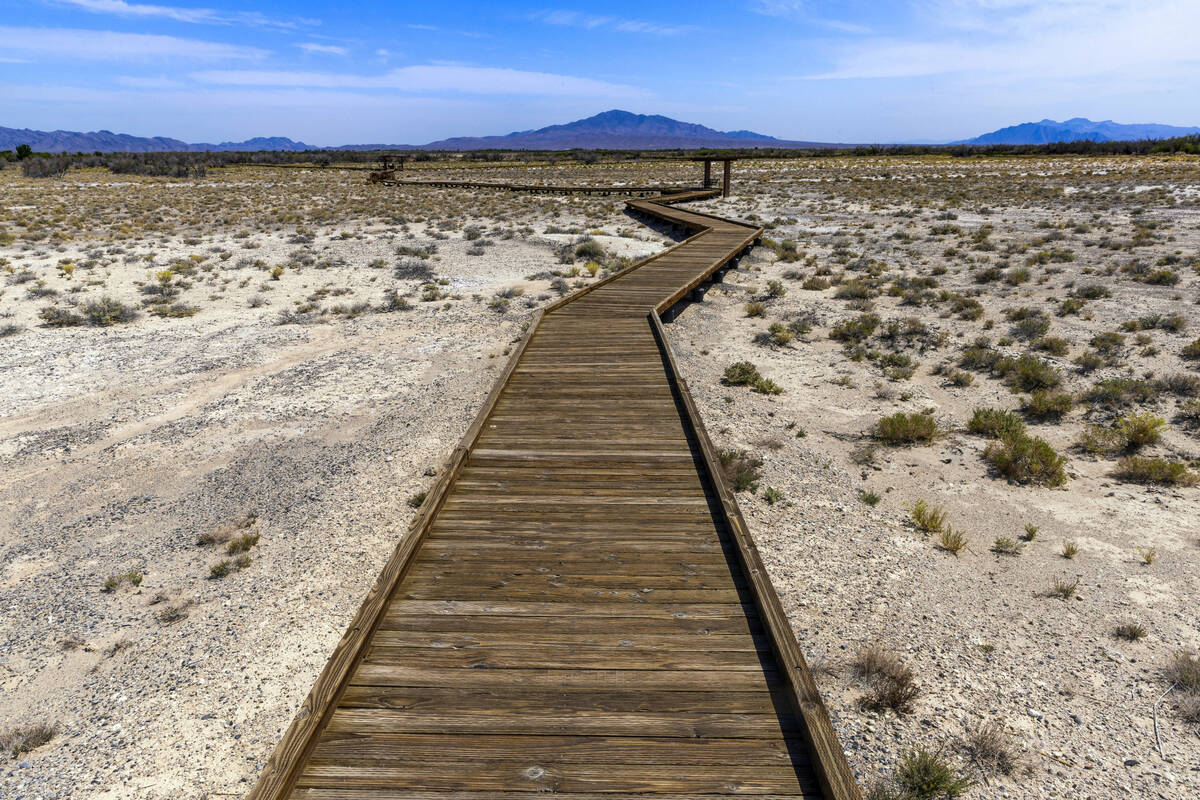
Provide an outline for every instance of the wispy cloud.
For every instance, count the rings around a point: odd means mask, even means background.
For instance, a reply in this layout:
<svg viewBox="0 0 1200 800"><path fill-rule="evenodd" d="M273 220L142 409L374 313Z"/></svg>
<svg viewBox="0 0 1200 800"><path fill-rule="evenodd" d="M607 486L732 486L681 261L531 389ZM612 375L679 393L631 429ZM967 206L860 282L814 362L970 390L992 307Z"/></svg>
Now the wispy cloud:
<svg viewBox="0 0 1200 800"><path fill-rule="evenodd" d="M305 42L295 45L307 53L314 54L322 54L343 56L349 53L348 49L341 46L315 43L311 42Z"/></svg>
<svg viewBox="0 0 1200 800"><path fill-rule="evenodd" d="M619 32L671 36L687 33L698 29L692 25L670 25L647 21L613 16L597 15L568 10L553 10L536 13L532 15L535 20L552 25L593 30L606 30Z"/></svg>
<svg viewBox="0 0 1200 800"><path fill-rule="evenodd" d="M140 89L174 89L181 88L186 85L184 82L164 76L151 77L147 76L118 76L115 80L115 84L129 88Z"/></svg>
<svg viewBox="0 0 1200 800"><path fill-rule="evenodd" d="M1195 46L1195 31L1200 29L1200 5L1169 0L944 0L922 5L917 34L910 37L869 37L837 49L832 70L804 77L818 79L898 78L952 74L970 74L984 77L990 82L1036 78L1046 80L1116 76L1152 78L1161 74L1197 73L1200 68L1200 51Z"/></svg>
<svg viewBox="0 0 1200 800"><path fill-rule="evenodd" d="M184 23L230 25L247 25L259 27L294 28L302 24L316 24L316 20L276 20L254 11L224 11L215 9L182 7L127 2L123 0L57 0L58 4L70 6L91 12L136 18L162 18Z"/></svg>
<svg viewBox="0 0 1200 800"><path fill-rule="evenodd" d="M138 34L66 28L0 27L0 52L23 55L28 57L47 56L64 61L90 60L145 61L170 59L214 61L253 60L265 57L269 51L251 47L162 35Z"/></svg>
<svg viewBox="0 0 1200 800"><path fill-rule="evenodd" d="M817 26L844 33L856 35L865 35L873 32L873 28L861 23L823 17L814 11L810 3L803 0L759 0L751 9L756 13L767 16L785 18L811 26Z"/></svg>
<svg viewBox="0 0 1200 800"><path fill-rule="evenodd" d="M262 70L214 70L193 72L191 78L202 83L237 86L375 89L382 89L415 92L448 92L485 95L526 95L619 98L644 97L651 94L642 88L579 77L501 68L475 67L452 65L421 65L391 70L381 75L373 76L332 73Z"/></svg>

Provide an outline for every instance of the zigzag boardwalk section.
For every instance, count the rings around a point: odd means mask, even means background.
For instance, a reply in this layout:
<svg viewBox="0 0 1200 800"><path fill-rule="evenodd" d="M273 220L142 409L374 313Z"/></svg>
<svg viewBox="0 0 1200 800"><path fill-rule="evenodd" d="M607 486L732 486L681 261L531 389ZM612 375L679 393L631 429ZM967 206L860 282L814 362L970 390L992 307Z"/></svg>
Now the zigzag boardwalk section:
<svg viewBox="0 0 1200 800"><path fill-rule="evenodd" d="M697 232L690 238L547 309L535 321L378 580L251 793L252 800L489 800L552 793L567 800L742 798L857 800L861 795L740 513L717 468L711 443L675 365L659 315L752 247L762 230L667 205L716 193L702 191L628 202L632 210Z"/></svg>

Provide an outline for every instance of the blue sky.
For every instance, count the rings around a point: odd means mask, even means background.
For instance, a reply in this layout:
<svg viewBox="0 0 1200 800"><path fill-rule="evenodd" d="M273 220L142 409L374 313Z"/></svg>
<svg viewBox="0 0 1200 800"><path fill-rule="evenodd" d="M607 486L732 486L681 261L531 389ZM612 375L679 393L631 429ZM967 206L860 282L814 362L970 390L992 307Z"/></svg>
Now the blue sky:
<svg viewBox="0 0 1200 800"><path fill-rule="evenodd" d="M752 0L549 4L455 2L330 4L299 1L0 0L0 126L125 132L201 141L239 140L258 135L282 135L320 145L351 143L422 143L447 136L494 134L564 122L612 108L667 115L721 129L747 128L783 138L864 142L956 139L1022 121L1079 116L1128 122L1200 124L1200 0L902 0L895 2Z"/></svg>

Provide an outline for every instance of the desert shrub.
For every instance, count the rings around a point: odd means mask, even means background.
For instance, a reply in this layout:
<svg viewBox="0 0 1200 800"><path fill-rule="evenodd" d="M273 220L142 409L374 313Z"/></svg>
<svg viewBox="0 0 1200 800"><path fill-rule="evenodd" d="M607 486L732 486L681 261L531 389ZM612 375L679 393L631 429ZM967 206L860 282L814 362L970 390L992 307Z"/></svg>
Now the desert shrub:
<svg viewBox="0 0 1200 800"><path fill-rule="evenodd" d="M44 723L37 723L31 725L11 727L0 731L0 750L8 753L12 758L16 758L23 754L31 751L51 741L59 730L56 725Z"/></svg>
<svg viewBox="0 0 1200 800"><path fill-rule="evenodd" d="M1142 446L1156 443L1160 440L1162 430L1166 428L1166 422L1162 418L1149 414L1136 414L1123 417L1117 420L1116 428L1123 439L1127 448L1136 449Z"/></svg>
<svg viewBox="0 0 1200 800"><path fill-rule="evenodd" d="M385 291L382 301L376 308L377 312L382 313L388 313L411 310L413 306L407 299L399 294L398 290L393 288Z"/></svg>
<svg viewBox="0 0 1200 800"><path fill-rule="evenodd" d="M1033 484L1054 487L1063 485L1066 481L1065 460L1043 439L1022 434L1009 436L993 443L985 450L984 457L1000 474L1009 480L1024 484Z"/></svg>
<svg viewBox="0 0 1200 800"><path fill-rule="evenodd" d="M759 334L764 337L766 342L776 346L785 346L795 339L795 332L788 326L780 322L776 322L769 325L768 330L765 334Z"/></svg>
<svg viewBox="0 0 1200 800"><path fill-rule="evenodd" d="M575 257L586 260L599 261L604 257L605 253L603 247L593 239L587 238L576 246L574 250Z"/></svg>
<svg viewBox="0 0 1200 800"><path fill-rule="evenodd" d="M892 415L882 418L875 424L873 433L876 438L892 445L931 444L942 432L931 414L898 412Z"/></svg>
<svg viewBox="0 0 1200 800"><path fill-rule="evenodd" d="M902 754L893 780L914 800L952 800L964 794L974 784L970 779L958 776L948 762L938 753L932 752L921 747Z"/></svg>
<svg viewBox="0 0 1200 800"><path fill-rule="evenodd" d="M1057 388L1061 381L1061 374L1058 369L1036 357L1026 354L1017 359L1005 358L999 360L993 366L993 371L1002 376L1010 387L1027 392Z"/></svg>
<svg viewBox="0 0 1200 800"><path fill-rule="evenodd" d="M1091 285L1078 287L1072 292L1073 296L1090 300L1107 298L1111 296L1111 291L1106 287L1100 284L1095 284Z"/></svg>
<svg viewBox="0 0 1200 800"><path fill-rule="evenodd" d="M758 481L761 477L762 459L742 451L731 449L722 449L717 452L718 459L723 475L735 492L752 491L757 491Z"/></svg>
<svg viewBox="0 0 1200 800"><path fill-rule="evenodd" d="M984 408L976 408L971 419L968 423L968 431L975 434L984 435L996 439L1009 435L1023 434L1025 430L1025 422L1014 413L998 409Z"/></svg>
<svg viewBox="0 0 1200 800"><path fill-rule="evenodd" d="M81 309L89 324L103 327L130 322L137 318L138 313L135 309L107 296L88 301L82 304Z"/></svg>
<svg viewBox="0 0 1200 800"><path fill-rule="evenodd" d="M878 294L870 285L859 279L855 278L845 282L840 285L834 295L837 299L846 299L857 300L868 299L874 297Z"/></svg>
<svg viewBox="0 0 1200 800"><path fill-rule="evenodd" d="M1134 483L1191 486L1200 481L1200 476L1188 468L1186 464L1157 458L1134 456L1120 458L1113 474L1118 479Z"/></svg>
<svg viewBox="0 0 1200 800"><path fill-rule="evenodd" d="M1056 356L1062 357L1067 355L1069 351L1069 343L1065 338L1054 336L1043 336L1032 343L1033 348L1042 351L1050 353Z"/></svg>
<svg viewBox="0 0 1200 800"><path fill-rule="evenodd" d="M771 380L761 375L755 365L750 362L736 362L726 367L722 380L723 384L733 386L750 386L754 391L764 394L780 394L784 390Z"/></svg>
<svg viewBox="0 0 1200 800"><path fill-rule="evenodd" d="M1177 685L1183 692L1196 694L1200 692L1200 660L1194 655L1184 652L1177 652L1165 670L1167 680Z"/></svg>
<svg viewBox="0 0 1200 800"><path fill-rule="evenodd" d="M1001 358L1001 354L989 346L987 339L980 339L963 350L958 363L962 368L982 371L990 371Z"/></svg>
<svg viewBox="0 0 1200 800"><path fill-rule="evenodd" d="M1200 376L1181 373L1177 373L1158 380L1156 385L1162 390L1183 397L1195 397L1200 395Z"/></svg>
<svg viewBox="0 0 1200 800"><path fill-rule="evenodd" d="M1100 455L1118 452L1125 448L1125 440L1116 429L1095 425L1089 425L1077 436L1076 445L1085 452L1094 455Z"/></svg>
<svg viewBox="0 0 1200 800"><path fill-rule="evenodd" d="M1113 378L1099 381L1083 393L1082 400L1095 405L1110 408L1120 408L1136 403L1143 403L1154 399L1157 394L1155 387L1146 381L1132 378Z"/></svg>
<svg viewBox="0 0 1200 800"><path fill-rule="evenodd" d="M1088 350L1076 357L1073 362L1079 367L1079 371L1085 373L1090 373L1109 363L1110 360L1103 357L1094 350Z"/></svg>
<svg viewBox="0 0 1200 800"><path fill-rule="evenodd" d="M919 530L934 533L942 531L945 526L948 514L941 507L932 506L923 499L919 499L910 507L910 519Z"/></svg>
<svg viewBox="0 0 1200 800"><path fill-rule="evenodd" d="M1020 320L1013 326L1012 331L1013 335L1019 338L1027 340L1037 339L1046 335L1050 326L1050 320L1043 316L1039 315L1037 316L1030 316Z"/></svg>
<svg viewBox="0 0 1200 800"><path fill-rule="evenodd" d="M1194 400L1187 400L1178 407L1176 420L1186 426L1192 428L1200 427L1200 401Z"/></svg>
<svg viewBox="0 0 1200 800"><path fill-rule="evenodd" d="M871 646L863 649L857 655L851 665L856 676L868 682L869 692L858 700L859 707L869 711L878 712L889 710L899 714L910 713L913 708L913 702L920 693L914 681L914 673L897 658L878 647Z"/></svg>
<svg viewBox="0 0 1200 800"><path fill-rule="evenodd" d="M955 530L947 524L939 534L938 541L938 546L947 551L957 556L959 552L965 548L969 542L968 538L962 530Z"/></svg>
<svg viewBox="0 0 1200 800"><path fill-rule="evenodd" d="M1112 357L1118 355L1125 342L1125 337L1119 333L1114 331L1110 331L1097 334L1091 338L1090 343L1093 348L1099 353L1105 356Z"/></svg>
<svg viewBox="0 0 1200 800"><path fill-rule="evenodd" d="M779 281L775 280L770 280L767 284L766 296L770 298L780 298L786 295L787 291L786 287Z"/></svg>
<svg viewBox="0 0 1200 800"><path fill-rule="evenodd" d="M1183 347L1181 351L1181 357L1188 360L1200 360L1200 338L1198 338Z"/></svg>
<svg viewBox="0 0 1200 800"><path fill-rule="evenodd" d="M434 276L433 268L425 261L414 259L404 259L396 263L393 271L394 277L401 280L415 280L424 282L432 280Z"/></svg>
<svg viewBox="0 0 1200 800"><path fill-rule="evenodd" d="M1147 633L1146 629L1142 624L1132 621L1128 621L1119 624L1115 627L1113 635L1127 641L1137 641L1146 637Z"/></svg>
<svg viewBox="0 0 1200 800"><path fill-rule="evenodd" d="M829 335L831 339L848 343L859 343L870 337L879 325L881 320L876 314L865 313L856 318L843 320L832 327Z"/></svg>
<svg viewBox="0 0 1200 800"><path fill-rule="evenodd" d="M816 276L805 279L801 285L801 288L811 291L821 291L829 288L830 284L828 280L822 277L817 277Z"/></svg>
<svg viewBox="0 0 1200 800"><path fill-rule="evenodd" d="M55 306L47 306L40 311L39 316L47 327L63 327L84 325L85 321L84 317L69 310Z"/></svg>
<svg viewBox="0 0 1200 800"><path fill-rule="evenodd" d="M1056 312L1058 316L1066 316L1076 314L1086 305L1086 300L1078 297L1071 297L1063 300L1060 304L1058 311Z"/></svg>
<svg viewBox="0 0 1200 800"><path fill-rule="evenodd" d="M1021 411L1033 420L1044 420L1059 419L1073 408L1074 398L1070 393L1058 390L1048 389L1050 390L1037 390L1021 400Z"/></svg>
<svg viewBox="0 0 1200 800"><path fill-rule="evenodd" d="M66 173L70 164L70 159L66 157L38 157L25 159L22 163L22 173L25 178L47 178L60 177Z"/></svg>
<svg viewBox="0 0 1200 800"><path fill-rule="evenodd" d="M727 367L724 372L722 383L733 386L742 386L753 385L755 381L759 380L761 376L756 366L750 362L737 362Z"/></svg>
<svg viewBox="0 0 1200 800"><path fill-rule="evenodd" d="M919 366L919 362L906 354L900 353L885 353L878 360L879 365L883 368L888 377L894 380L901 380L911 378Z"/></svg>
<svg viewBox="0 0 1200 800"><path fill-rule="evenodd" d="M995 539L991 548L993 552L1002 555L1015 556L1020 554L1026 545L1010 537L1004 537L1002 536Z"/></svg>
<svg viewBox="0 0 1200 800"><path fill-rule="evenodd" d="M999 723L988 722L971 732L966 741L966 749L974 761L985 771L1011 776L1018 766L1018 758L1010 738Z"/></svg>
<svg viewBox="0 0 1200 800"><path fill-rule="evenodd" d="M757 301L752 301L745 305L744 310L747 317L759 317L763 316L766 310L766 306L764 303Z"/></svg>

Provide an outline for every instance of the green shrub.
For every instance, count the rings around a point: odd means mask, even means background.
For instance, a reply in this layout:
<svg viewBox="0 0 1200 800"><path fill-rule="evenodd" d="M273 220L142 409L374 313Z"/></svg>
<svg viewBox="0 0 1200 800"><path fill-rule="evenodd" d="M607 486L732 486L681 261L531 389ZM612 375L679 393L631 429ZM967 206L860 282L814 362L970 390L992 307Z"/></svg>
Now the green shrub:
<svg viewBox="0 0 1200 800"><path fill-rule="evenodd" d="M1018 321L1013 327L1012 331L1013 335L1026 340L1036 339L1045 336L1049 329L1050 325L1050 319L1040 315L1027 317Z"/></svg>
<svg viewBox="0 0 1200 800"><path fill-rule="evenodd" d="M831 339L848 343L857 343L869 338L880 324L880 319L877 315L868 313L852 319L847 319L835 324L832 328L829 335Z"/></svg>
<svg viewBox="0 0 1200 800"><path fill-rule="evenodd" d="M1182 348L1181 355L1184 359L1191 360L1200 360L1200 338L1198 338L1193 341Z"/></svg>
<svg viewBox="0 0 1200 800"><path fill-rule="evenodd" d="M128 323L137 318L138 314L134 308L127 306L108 296L104 296L99 299L85 302L81 308L90 325L105 327L121 323Z"/></svg>
<svg viewBox="0 0 1200 800"><path fill-rule="evenodd" d="M768 327L767 336L768 340L773 344L777 346L785 346L795 339L795 332L788 326L780 322L775 322Z"/></svg>
<svg viewBox="0 0 1200 800"><path fill-rule="evenodd" d="M85 318L68 310L53 306L49 306L42 309L39 315L47 327L63 327L84 325Z"/></svg>
<svg viewBox="0 0 1200 800"><path fill-rule="evenodd" d="M931 444L942 432L931 414L898 412L894 414L880 419L873 428L875 437L891 445Z"/></svg>
<svg viewBox="0 0 1200 800"><path fill-rule="evenodd" d="M1079 435L1076 441L1077 446L1085 452L1094 455L1104 455L1119 452L1125 448L1125 440L1115 428L1108 428L1096 425L1088 425Z"/></svg>
<svg viewBox="0 0 1200 800"><path fill-rule="evenodd" d="M589 238L577 245L574 251L575 257L586 260L597 261L603 258L605 253L603 248L599 243L594 240Z"/></svg>
<svg viewBox="0 0 1200 800"><path fill-rule="evenodd" d="M969 432L998 439L1011 435L1020 435L1025 433L1025 422L1014 413L998 409L984 408L976 408L967 426Z"/></svg>
<svg viewBox="0 0 1200 800"><path fill-rule="evenodd" d="M762 377L757 368L752 362L735 362L726 368L722 379L722 383L733 386L751 386Z"/></svg>
<svg viewBox="0 0 1200 800"><path fill-rule="evenodd" d="M835 293L835 298L842 299L868 299L874 297L878 294L871 286L858 279L852 279L841 284Z"/></svg>
<svg viewBox="0 0 1200 800"><path fill-rule="evenodd" d="M1026 392L1056 388L1061 382L1061 374L1058 369L1036 357L1028 354L1016 359L1006 358L998 360L993 366L993 371L1002 376L1010 387Z"/></svg>
<svg viewBox="0 0 1200 800"><path fill-rule="evenodd" d="M1067 480L1065 469L1066 460L1041 438L1021 434L1009 436L988 446L984 454L985 459L1002 475L1009 480L1024 484L1034 484L1052 487L1062 486Z"/></svg>
<svg viewBox="0 0 1200 800"><path fill-rule="evenodd" d="M761 477L762 459L734 449L721 449L717 454L719 463L724 476L735 492L752 491L757 491L758 481Z"/></svg>
<svg viewBox="0 0 1200 800"><path fill-rule="evenodd" d="M1186 464L1168 461L1164 459L1135 456L1128 456L1120 459L1113 474L1118 479L1134 483L1191 486L1200 481L1200 476L1188 468Z"/></svg>
<svg viewBox="0 0 1200 800"><path fill-rule="evenodd" d="M786 295L787 290L781 282L777 280L768 280L766 295L771 298L780 298Z"/></svg>
<svg viewBox="0 0 1200 800"><path fill-rule="evenodd" d="M744 308L747 317L762 317L766 310L766 306L763 302L753 301L746 304Z"/></svg>
<svg viewBox="0 0 1200 800"><path fill-rule="evenodd" d="M770 379L766 378L759 373L757 368L752 362L737 362L727 367L722 378L722 384L734 386L748 386L758 393L767 394L781 394L784 390Z"/></svg>
<svg viewBox="0 0 1200 800"><path fill-rule="evenodd" d="M1129 378L1112 378L1097 382L1082 395L1083 400L1094 405L1111 408L1117 408L1150 401L1157 396L1157 390L1153 385L1144 380Z"/></svg>
<svg viewBox="0 0 1200 800"><path fill-rule="evenodd" d="M1147 413L1130 415L1120 418L1117 422L1116 426L1128 449L1136 449L1149 444L1155 444L1160 440L1162 430L1166 428L1166 423L1164 419Z"/></svg>
<svg viewBox="0 0 1200 800"><path fill-rule="evenodd" d="M895 781L914 800L952 800L964 794L974 784L970 779L958 776L949 764L937 753L931 752L922 747L903 753L895 773Z"/></svg>
<svg viewBox="0 0 1200 800"><path fill-rule="evenodd" d="M1070 393L1058 390L1043 390L1033 391L1028 397L1021 400L1021 411L1032 419L1041 421L1060 418L1071 410L1074 402L1073 397Z"/></svg>
<svg viewBox="0 0 1200 800"><path fill-rule="evenodd" d="M948 515L941 507L929 505L924 499L919 499L910 507L910 519L917 528L925 532L941 532L945 527Z"/></svg>
<svg viewBox="0 0 1200 800"><path fill-rule="evenodd" d="M1043 336L1032 343L1033 347L1038 350L1050 353L1056 356L1063 357L1067 355L1069 351L1069 343L1065 338L1054 336Z"/></svg>

